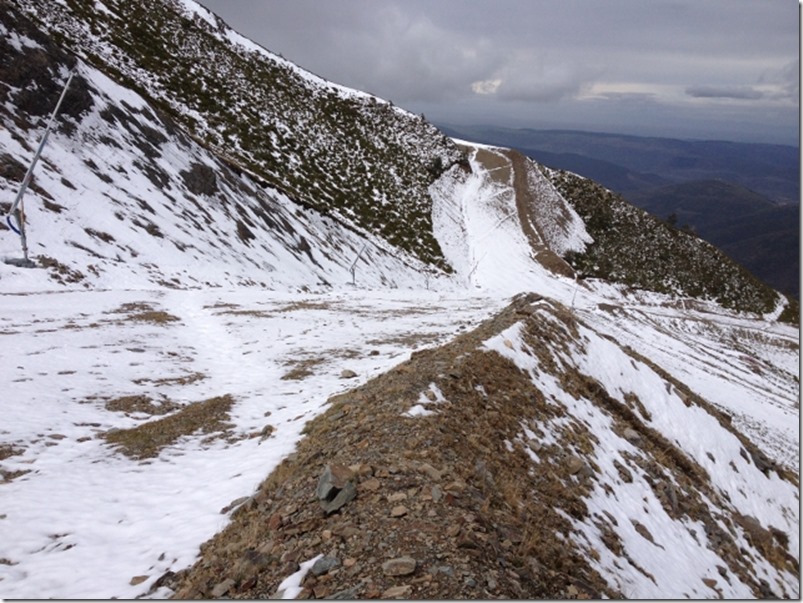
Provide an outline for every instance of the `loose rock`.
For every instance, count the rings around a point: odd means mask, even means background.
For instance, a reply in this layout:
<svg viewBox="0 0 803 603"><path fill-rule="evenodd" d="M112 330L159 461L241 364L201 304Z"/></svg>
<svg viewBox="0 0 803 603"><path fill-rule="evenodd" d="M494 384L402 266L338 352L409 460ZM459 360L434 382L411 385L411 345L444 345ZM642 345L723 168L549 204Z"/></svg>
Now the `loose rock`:
<svg viewBox="0 0 803 603"><path fill-rule="evenodd" d="M320 576L339 566L340 562L338 558L329 556L324 556L317 560L310 569L311 573L316 576Z"/></svg>
<svg viewBox="0 0 803 603"><path fill-rule="evenodd" d="M228 592L235 584L234 580L229 578L220 583L214 587L211 593L213 598L220 598Z"/></svg>
<svg viewBox="0 0 803 603"><path fill-rule="evenodd" d="M402 517L408 513L408 509L403 505L400 505L393 507L390 513L391 517Z"/></svg>
<svg viewBox="0 0 803 603"><path fill-rule="evenodd" d="M642 443L642 438L640 433L631 428L626 428L623 433L624 438L629 442L634 445L638 445Z"/></svg>
<svg viewBox="0 0 803 603"><path fill-rule="evenodd" d="M412 590L412 586L408 585L397 586L391 587L386 590L382 593L381 598L386 599L403 599L408 598Z"/></svg>
<svg viewBox="0 0 803 603"><path fill-rule="evenodd" d="M382 564L383 573L388 576L403 576L412 574L416 570L417 564L416 560L410 557L405 556L389 560Z"/></svg>
<svg viewBox="0 0 803 603"><path fill-rule="evenodd" d="M566 462L566 466L569 473L573 475L578 473L584 466L584 462L578 456L574 456L574 455L567 458Z"/></svg>
<svg viewBox="0 0 803 603"><path fill-rule="evenodd" d="M356 497L356 487L352 481L354 476L353 472L349 469L341 465L333 464L335 465L327 465L319 479L316 491L321 506L328 515L337 510Z"/></svg>

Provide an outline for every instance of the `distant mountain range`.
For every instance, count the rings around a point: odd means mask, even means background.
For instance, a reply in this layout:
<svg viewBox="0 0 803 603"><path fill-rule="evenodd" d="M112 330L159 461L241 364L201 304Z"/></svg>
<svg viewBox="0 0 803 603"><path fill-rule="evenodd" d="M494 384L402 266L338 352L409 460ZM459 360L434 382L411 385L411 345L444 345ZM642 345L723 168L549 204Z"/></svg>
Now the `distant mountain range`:
<svg viewBox="0 0 803 603"><path fill-rule="evenodd" d="M793 146L715 141L700 141L559 130L510 129L492 126L456 126L443 124L441 129L453 136L513 148L550 167L571 171L598 182L654 215L691 230L715 245L774 288L797 297L800 289L799 234L799 149Z"/></svg>

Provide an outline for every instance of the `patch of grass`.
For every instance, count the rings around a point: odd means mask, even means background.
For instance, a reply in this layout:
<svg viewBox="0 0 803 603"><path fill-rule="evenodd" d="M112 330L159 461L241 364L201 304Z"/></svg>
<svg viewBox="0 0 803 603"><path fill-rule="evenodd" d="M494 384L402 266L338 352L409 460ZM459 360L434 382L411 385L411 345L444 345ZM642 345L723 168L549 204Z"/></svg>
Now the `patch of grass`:
<svg viewBox="0 0 803 603"><path fill-rule="evenodd" d="M116 398L106 401L105 408L110 411L128 413L143 413L151 415L163 415L180 408L180 405L169 400L165 400L161 402L155 403L149 397L142 395L130 395Z"/></svg>
<svg viewBox="0 0 803 603"><path fill-rule="evenodd" d="M279 312L290 312L312 310L327 310L331 308L331 304L327 302L304 301L300 301L291 303L277 310Z"/></svg>
<svg viewBox="0 0 803 603"><path fill-rule="evenodd" d="M136 314L128 316L128 320L140 322L149 322L155 324L167 324L165 323L180 321L178 317L163 311L148 311Z"/></svg>
<svg viewBox="0 0 803 603"><path fill-rule="evenodd" d="M223 310L217 314L223 315L246 316L250 316L260 318L271 318L273 315L269 312L262 310L229 309L231 310Z"/></svg>
<svg viewBox="0 0 803 603"><path fill-rule="evenodd" d="M208 376L199 372L195 372L187 375L176 377L170 377L154 379L155 378L145 378L135 379L133 382L138 385L149 383L159 386L170 385L188 385L203 380Z"/></svg>
<svg viewBox="0 0 803 603"><path fill-rule="evenodd" d="M51 270L50 277L62 284L71 283L78 283L84 279L85 275L79 271L75 270L51 257L43 255L39 255L36 259L41 267Z"/></svg>
<svg viewBox="0 0 803 603"><path fill-rule="evenodd" d="M23 453L23 449L16 448L12 445L8 444L0 444L0 461L4 460L10 457L19 455Z"/></svg>
<svg viewBox="0 0 803 603"><path fill-rule="evenodd" d="M183 436L188 436L198 432L209 434L217 432L224 432L233 426L228 422L230 409L235 399L229 394L190 404L174 414L157 420L147 422L134 428L109 431L103 436L109 443L115 446L124 454L135 459L143 459L156 457L164 447L171 445Z"/></svg>
<svg viewBox="0 0 803 603"><path fill-rule="evenodd" d="M298 361L292 361L286 364L293 366L293 368L287 373L280 378L283 380L302 380L314 374L313 367L317 366L325 362L325 358L311 358Z"/></svg>
<svg viewBox="0 0 803 603"><path fill-rule="evenodd" d="M440 335L435 334L415 333L411 333L404 335L390 336L383 339L374 339L366 341L366 345L376 346L385 345L403 346L410 347L415 347L420 344L430 344L435 343L440 340Z"/></svg>
<svg viewBox="0 0 803 603"><path fill-rule="evenodd" d="M128 314L127 320L139 322L149 322L155 324L165 324L180 321L178 317L161 310L155 310L151 304L144 302L133 302L124 304L111 313Z"/></svg>

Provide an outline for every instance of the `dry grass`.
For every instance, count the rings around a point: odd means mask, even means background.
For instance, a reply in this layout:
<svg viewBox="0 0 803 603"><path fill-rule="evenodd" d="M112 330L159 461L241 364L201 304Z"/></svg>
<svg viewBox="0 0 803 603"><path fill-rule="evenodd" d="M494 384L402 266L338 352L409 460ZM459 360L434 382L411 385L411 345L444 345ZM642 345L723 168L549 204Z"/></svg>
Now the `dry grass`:
<svg viewBox="0 0 803 603"><path fill-rule="evenodd" d="M324 358L310 358L308 359L288 362L287 364L294 367L280 378L283 380L302 380L314 374L313 368L322 364L326 361Z"/></svg>
<svg viewBox="0 0 803 603"><path fill-rule="evenodd" d="M163 415L180 408L180 405L169 400L165 400L155 404L149 397L142 395L128 395L106 401L105 408L110 411L128 413L143 413L151 415Z"/></svg>
<svg viewBox="0 0 803 603"><path fill-rule="evenodd" d="M177 377L170 377L154 379L150 378L142 378L133 380L134 383L140 385L148 383L158 386L177 385L188 385L202 380L207 378L207 375L199 372L194 372L189 374Z"/></svg>
<svg viewBox="0 0 803 603"><path fill-rule="evenodd" d="M221 315L246 316L260 318L271 318L275 315L265 310L230 309L226 309L219 312L216 314Z"/></svg>
<svg viewBox="0 0 803 603"><path fill-rule="evenodd" d="M116 314L128 314L125 320L140 322L146 322L160 325L180 321L178 317L161 310L155 310L151 304L144 302L133 302L124 304L117 309L110 312Z"/></svg>
<svg viewBox="0 0 803 603"><path fill-rule="evenodd" d="M234 401L230 394L187 405L176 413L160 419L142 424L134 428L115 430L106 433L104 437L111 444L117 446L119 450L131 458L140 459L156 457L163 448L176 442L180 437L191 435L199 431L206 434L217 432L223 432L231 427L228 414Z"/></svg>
<svg viewBox="0 0 803 603"><path fill-rule="evenodd" d="M277 312L291 312L313 310L329 310L333 305L329 302L300 301L298 302L294 302L277 309Z"/></svg>
<svg viewBox="0 0 803 603"><path fill-rule="evenodd" d="M380 339L373 339L366 341L366 345L376 346L387 345L410 347L415 347L421 344L429 345L436 342L441 339L440 335L434 334L418 333L412 332L404 335L391 336Z"/></svg>
<svg viewBox="0 0 803 603"><path fill-rule="evenodd" d="M12 445L8 444L0 444L0 461L4 460L13 456L19 455L23 453L23 449L16 448Z"/></svg>

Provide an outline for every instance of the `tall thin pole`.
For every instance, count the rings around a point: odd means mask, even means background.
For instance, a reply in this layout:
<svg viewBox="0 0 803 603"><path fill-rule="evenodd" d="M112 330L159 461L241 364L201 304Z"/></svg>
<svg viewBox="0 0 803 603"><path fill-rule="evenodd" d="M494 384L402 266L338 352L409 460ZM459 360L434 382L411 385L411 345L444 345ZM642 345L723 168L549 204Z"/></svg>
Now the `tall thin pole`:
<svg viewBox="0 0 803 603"><path fill-rule="evenodd" d="M71 70L68 78L60 97L47 125L38 147L31 163L21 184L20 189L10 210L9 215L14 217L17 223L17 231L20 236L24 260L28 262L28 256L27 241L25 231L25 225L24 212L22 204L23 198L31 179L34 168L40 157L59 110L76 70Z"/></svg>

